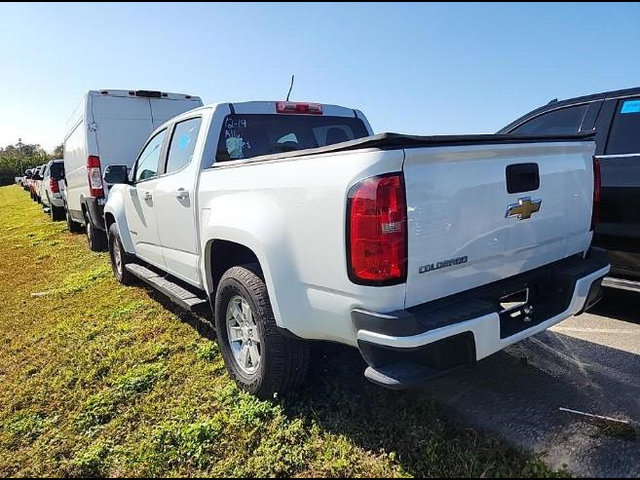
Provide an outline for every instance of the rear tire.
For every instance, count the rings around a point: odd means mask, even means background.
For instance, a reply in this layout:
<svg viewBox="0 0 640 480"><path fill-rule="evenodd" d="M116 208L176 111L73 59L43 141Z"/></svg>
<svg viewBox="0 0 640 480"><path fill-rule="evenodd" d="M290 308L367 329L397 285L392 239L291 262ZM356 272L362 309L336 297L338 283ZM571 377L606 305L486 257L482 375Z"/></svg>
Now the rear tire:
<svg viewBox="0 0 640 480"><path fill-rule="evenodd" d="M310 356L310 347L306 342L283 336L277 327L265 283L258 265L253 264L230 268L223 276L217 289L215 303L215 323L222 355L229 374L241 388L261 399L273 398L277 394L284 394L296 389L304 382L308 371Z"/></svg>
<svg viewBox="0 0 640 480"><path fill-rule="evenodd" d="M65 210L65 214L67 226L69 232L74 233L81 233L83 230L80 224L76 222L73 220L69 211L66 207Z"/></svg>
<svg viewBox="0 0 640 480"><path fill-rule="evenodd" d="M107 250L107 238L106 233L94 227L91 221L88 213L85 213L85 227L87 236L88 244L91 251L98 252L102 252Z"/></svg>
<svg viewBox="0 0 640 480"><path fill-rule="evenodd" d="M128 253L124 249L116 223L113 223L110 227L108 233L108 239L109 253L111 261L111 265L116 279L119 283L129 286L136 284L136 277L129 272L126 268L126 264L135 263L135 256Z"/></svg>

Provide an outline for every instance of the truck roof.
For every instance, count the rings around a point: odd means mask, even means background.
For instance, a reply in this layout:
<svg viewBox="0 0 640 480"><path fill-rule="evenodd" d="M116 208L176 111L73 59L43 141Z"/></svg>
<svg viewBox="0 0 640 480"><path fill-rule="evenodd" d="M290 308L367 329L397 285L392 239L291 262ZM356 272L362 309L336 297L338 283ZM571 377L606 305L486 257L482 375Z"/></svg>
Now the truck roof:
<svg viewBox="0 0 640 480"><path fill-rule="evenodd" d="M96 96L130 97L139 97L160 98L174 100L201 100L200 97L194 95L179 93L164 92L155 90L134 90L112 89L102 89L98 90L90 90L87 95Z"/></svg>
<svg viewBox="0 0 640 480"><path fill-rule="evenodd" d="M276 105L280 103L305 104L322 106L324 116L335 116L364 119L364 116L360 110L333 104L314 102L301 102L272 100L274 101L250 101L228 102L223 102L207 104L190 111L206 109L214 109L220 106L229 106L232 113L241 114L272 114L276 113Z"/></svg>
<svg viewBox="0 0 640 480"><path fill-rule="evenodd" d="M342 106L315 102L257 101L242 101L240 102L224 102L204 105L181 114L169 120L154 130L154 133L166 127L166 125L179 119L184 116L193 114L195 112L209 109L214 110L220 106L228 106L232 114L248 115L253 114L277 114L277 104L287 103L298 104L319 105L322 109L322 115L327 116L353 118L357 118L363 121L368 130L373 132L367 118L360 110ZM286 116L291 114L282 114Z"/></svg>

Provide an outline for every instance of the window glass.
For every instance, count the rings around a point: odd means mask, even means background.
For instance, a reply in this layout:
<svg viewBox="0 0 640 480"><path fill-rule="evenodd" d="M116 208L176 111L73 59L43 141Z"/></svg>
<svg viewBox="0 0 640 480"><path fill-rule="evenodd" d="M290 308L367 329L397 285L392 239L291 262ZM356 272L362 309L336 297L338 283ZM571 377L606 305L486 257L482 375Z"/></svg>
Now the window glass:
<svg viewBox="0 0 640 480"><path fill-rule="evenodd" d="M585 104L552 111L538 116L518 127L514 129L511 133L526 134L571 134L578 133L588 109L588 104Z"/></svg>
<svg viewBox="0 0 640 480"><path fill-rule="evenodd" d="M64 178L65 177L64 164L61 162L55 162L51 165L50 170L50 176L55 180L60 180Z"/></svg>
<svg viewBox="0 0 640 480"><path fill-rule="evenodd" d="M157 176L158 166L163 142L166 134L166 130L164 130L153 137L144 149L139 158L136 166L135 181L137 182L147 180L156 176Z"/></svg>
<svg viewBox="0 0 640 480"><path fill-rule="evenodd" d="M618 105L611 129L609 140L607 145L606 154L611 155L640 154L640 98L636 99L621 100Z"/></svg>
<svg viewBox="0 0 640 480"><path fill-rule="evenodd" d="M368 132L363 122L359 118L303 115L260 114L232 114L225 119L218 146L217 161L223 161L248 158L259 156L321 147L368 136Z"/></svg>
<svg viewBox="0 0 640 480"><path fill-rule="evenodd" d="M184 121L177 124L174 131L171 142L168 155L166 173L171 173L180 170L186 166L191 162L194 152L202 120L201 118L196 118Z"/></svg>

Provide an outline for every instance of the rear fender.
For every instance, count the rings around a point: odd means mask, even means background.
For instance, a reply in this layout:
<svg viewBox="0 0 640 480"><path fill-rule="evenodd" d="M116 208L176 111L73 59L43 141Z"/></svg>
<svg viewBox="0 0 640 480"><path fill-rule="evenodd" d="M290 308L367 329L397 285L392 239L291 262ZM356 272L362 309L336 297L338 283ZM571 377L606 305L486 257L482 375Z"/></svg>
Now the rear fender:
<svg viewBox="0 0 640 480"><path fill-rule="evenodd" d="M223 196L212 199L207 206L201 211L202 239L201 251L204 253L201 259L201 268L206 290L210 296L214 294L214 287L212 276L212 266L211 251L213 243L218 240L228 241L244 246L253 252L259 261L265 280L277 323L282 326L280 311L274 278L273 264L271 256L284 244L283 231L283 219L280 209L267 197L245 193L242 203L230 196ZM290 272L292 267L287 264L286 256L280 256L279 270L285 269Z"/></svg>

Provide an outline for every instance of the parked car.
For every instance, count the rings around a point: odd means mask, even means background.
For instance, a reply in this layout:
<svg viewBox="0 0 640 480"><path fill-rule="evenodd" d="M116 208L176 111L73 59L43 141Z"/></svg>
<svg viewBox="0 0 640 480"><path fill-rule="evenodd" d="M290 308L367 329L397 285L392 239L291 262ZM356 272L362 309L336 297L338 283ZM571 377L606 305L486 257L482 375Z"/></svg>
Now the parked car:
<svg viewBox="0 0 640 480"><path fill-rule="evenodd" d="M42 203L41 202L40 192L42 179L43 179L44 165L39 165L41 166L36 167L33 174L31 179L30 188L32 199L38 203Z"/></svg>
<svg viewBox="0 0 640 480"><path fill-rule="evenodd" d="M587 309L600 298L600 281L610 271L605 252L591 249L594 188L600 182L592 164L595 145L584 136L513 137L492 135L423 137L392 134L373 135L365 116L355 109L320 104L281 102L248 102L208 106L181 115L160 126L146 143L129 174L126 164L105 169L105 182L114 183L105 210L111 261L116 279L127 285L140 278L188 310L206 309L211 301L221 351L229 372L242 388L263 398L295 388L305 378L311 340L332 341L359 348L369 367L364 374L371 381L390 388L409 388L457 366L475 362Z"/></svg>
<svg viewBox="0 0 640 480"><path fill-rule="evenodd" d="M26 192L30 190L29 184L31 179L32 173L32 169L27 169L24 174L22 184L23 188Z"/></svg>
<svg viewBox="0 0 640 480"><path fill-rule="evenodd" d="M527 114L505 127L498 133L562 134L584 132L595 132L596 152L602 172L602 196L599 217L595 230L595 245L609 250L612 267L612 277L605 280L604 285L636 291L640 291L640 88L607 92L560 101L555 100L546 105Z"/></svg>
<svg viewBox="0 0 640 480"><path fill-rule="evenodd" d="M102 170L110 164L128 162L138 153L148 135L157 127L174 116L202 105L200 98L195 96L154 91L100 90L87 93L72 116L64 142L64 163L66 175L66 217L70 232L86 230L90 248L94 250L106 250L106 239L103 215L103 209L108 193L109 186L102 183Z"/></svg>
<svg viewBox="0 0 640 480"><path fill-rule="evenodd" d="M50 160L46 166L41 184L41 196L43 207L50 215L53 221L59 221L65 219L64 203L60 188L60 183L64 178L64 163L62 159Z"/></svg>

